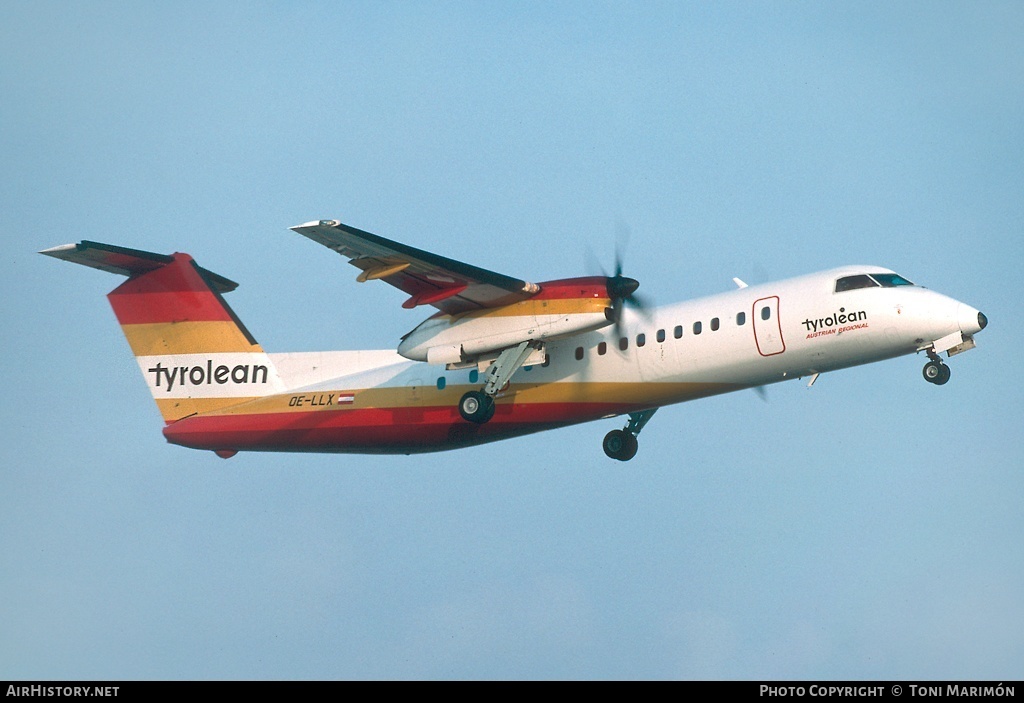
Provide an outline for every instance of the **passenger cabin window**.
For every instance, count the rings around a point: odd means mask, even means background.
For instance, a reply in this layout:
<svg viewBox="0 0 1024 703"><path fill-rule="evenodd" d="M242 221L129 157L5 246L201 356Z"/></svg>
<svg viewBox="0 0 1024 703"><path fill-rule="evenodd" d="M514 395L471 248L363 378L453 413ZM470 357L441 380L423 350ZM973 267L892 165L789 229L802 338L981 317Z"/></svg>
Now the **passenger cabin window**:
<svg viewBox="0 0 1024 703"><path fill-rule="evenodd" d="M850 290L873 287L879 286L871 277L865 274L842 277L836 281L835 290L836 293Z"/></svg>
<svg viewBox="0 0 1024 703"><path fill-rule="evenodd" d="M636 336L636 345L639 347L644 347L646 340L645 334L641 333Z"/></svg>
<svg viewBox="0 0 1024 703"><path fill-rule="evenodd" d="M693 323L693 334L698 336L701 332L702 327L702 323L699 321Z"/></svg>
<svg viewBox="0 0 1024 703"><path fill-rule="evenodd" d="M436 386L438 390L444 390L446 386L446 378L442 376L443 377L438 377Z"/></svg>
<svg viewBox="0 0 1024 703"><path fill-rule="evenodd" d="M720 319L716 317L711 319L711 331L718 331L720 327Z"/></svg>
<svg viewBox="0 0 1024 703"><path fill-rule="evenodd" d="M683 328L680 324L674 328L674 336L676 339L680 339L682 337L683 333Z"/></svg>
<svg viewBox="0 0 1024 703"><path fill-rule="evenodd" d="M661 343L665 341L666 334L664 329L659 329L656 334L657 342Z"/></svg>
<svg viewBox="0 0 1024 703"><path fill-rule="evenodd" d="M607 351L607 343L603 341L598 344L598 355L605 355Z"/></svg>
<svg viewBox="0 0 1024 703"><path fill-rule="evenodd" d="M736 322L737 326L743 326L745 323L745 312L739 312L736 316Z"/></svg>
<svg viewBox="0 0 1024 703"><path fill-rule="evenodd" d="M583 347L577 347L575 351L575 358L578 360L582 360L584 356L584 351Z"/></svg>
<svg viewBox="0 0 1024 703"><path fill-rule="evenodd" d="M766 306L761 309L761 316L762 320L769 320L771 316L771 307Z"/></svg>
<svg viewBox="0 0 1024 703"><path fill-rule="evenodd" d="M619 347L621 351L626 351L628 348L628 338L622 337L619 341Z"/></svg>

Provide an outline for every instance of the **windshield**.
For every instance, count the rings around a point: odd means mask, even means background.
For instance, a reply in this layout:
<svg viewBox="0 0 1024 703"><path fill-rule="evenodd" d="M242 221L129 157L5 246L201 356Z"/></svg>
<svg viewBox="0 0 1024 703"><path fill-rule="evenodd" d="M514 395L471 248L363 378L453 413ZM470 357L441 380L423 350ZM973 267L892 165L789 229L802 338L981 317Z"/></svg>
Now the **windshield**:
<svg viewBox="0 0 1024 703"><path fill-rule="evenodd" d="M882 287L890 287L914 285L913 283L902 277L894 273L883 274L877 273L871 275Z"/></svg>
<svg viewBox="0 0 1024 703"><path fill-rule="evenodd" d="M872 287L878 287L879 284L866 274L842 277L836 281L835 292L841 292L856 289Z"/></svg>
<svg viewBox="0 0 1024 703"><path fill-rule="evenodd" d="M874 287L885 287L910 286L915 285L908 280L894 273L873 273L869 274L860 274L842 277L836 280L835 287L836 293L852 290Z"/></svg>

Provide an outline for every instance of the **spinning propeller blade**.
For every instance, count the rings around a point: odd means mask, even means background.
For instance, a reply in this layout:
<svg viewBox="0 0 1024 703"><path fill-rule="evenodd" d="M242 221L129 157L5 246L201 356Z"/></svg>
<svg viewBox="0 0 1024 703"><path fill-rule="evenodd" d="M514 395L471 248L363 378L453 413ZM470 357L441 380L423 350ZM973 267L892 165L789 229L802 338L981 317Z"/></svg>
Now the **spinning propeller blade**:
<svg viewBox="0 0 1024 703"><path fill-rule="evenodd" d="M623 275L623 252L630 238L630 232L628 227L620 221L616 227L615 267L614 274L610 276L602 269L602 273L607 279L607 290L612 303L611 307L606 310L606 315L610 321L614 323L615 336L622 336L623 332L622 320L624 307L628 306L633 308L646 317L649 303L635 293L641 284L637 280Z"/></svg>

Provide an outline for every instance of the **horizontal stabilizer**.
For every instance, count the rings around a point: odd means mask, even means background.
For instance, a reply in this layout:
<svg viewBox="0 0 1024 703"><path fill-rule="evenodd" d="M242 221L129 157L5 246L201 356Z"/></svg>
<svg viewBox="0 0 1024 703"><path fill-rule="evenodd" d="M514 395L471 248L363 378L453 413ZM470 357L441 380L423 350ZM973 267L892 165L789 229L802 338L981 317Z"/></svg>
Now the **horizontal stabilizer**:
<svg viewBox="0 0 1024 703"><path fill-rule="evenodd" d="M175 261L173 256L133 249L107 244L84 240L80 243L63 245L44 250L39 253L108 272L133 277L149 272L167 265ZM239 285L234 281L197 266L204 278L220 293L232 291Z"/></svg>

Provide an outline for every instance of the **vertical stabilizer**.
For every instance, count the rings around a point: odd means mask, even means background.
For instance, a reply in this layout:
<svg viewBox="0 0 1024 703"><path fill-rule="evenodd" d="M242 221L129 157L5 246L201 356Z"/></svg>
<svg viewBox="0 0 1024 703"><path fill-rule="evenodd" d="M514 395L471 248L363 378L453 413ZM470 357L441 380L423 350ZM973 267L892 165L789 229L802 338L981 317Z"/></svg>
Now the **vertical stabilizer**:
<svg viewBox="0 0 1024 703"><path fill-rule="evenodd" d="M224 300L222 294L238 286L233 282L198 266L188 254L163 255L87 241L46 250L41 253L99 269L128 276L128 280L109 293L108 298L145 379L165 421L169 423L187 416L218 409L282 390L282 384L269 358Z"/></svg>

